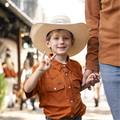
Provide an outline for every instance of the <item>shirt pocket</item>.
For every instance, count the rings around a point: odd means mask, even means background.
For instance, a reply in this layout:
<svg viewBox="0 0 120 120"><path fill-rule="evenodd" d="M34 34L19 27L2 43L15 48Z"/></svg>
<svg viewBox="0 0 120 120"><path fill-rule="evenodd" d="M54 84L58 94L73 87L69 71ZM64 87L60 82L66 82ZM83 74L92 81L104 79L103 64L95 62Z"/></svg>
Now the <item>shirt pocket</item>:
<svg viewBox="0 0 120 120"><path fill-rule="evenodd" d="M75 79L74 81L73 79L73 93L74 99L80 99L81 97L80 91L81 87L80 80L79 79Z"/></svg>
<svg viewBox="0 0 120 120"><path fill-rule="evenodd" d="M62 83L53 83L55 84L50 84L46 86L47 96L47 100L48 98L49 103L55 103L53 104L58 103L59 103L63 101L66 97L65 90L65 85Z"/></svg>

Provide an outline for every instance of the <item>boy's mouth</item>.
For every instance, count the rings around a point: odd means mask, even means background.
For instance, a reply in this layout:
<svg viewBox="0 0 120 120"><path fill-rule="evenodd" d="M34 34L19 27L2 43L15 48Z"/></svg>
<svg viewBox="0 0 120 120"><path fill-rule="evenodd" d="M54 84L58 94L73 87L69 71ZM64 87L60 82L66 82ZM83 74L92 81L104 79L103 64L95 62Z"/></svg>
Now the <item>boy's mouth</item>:
<svg viewBox="0 0 120 120"><path fill-rule="evenodd" d="M56 47L59 49L65 49L67 47L63 46L65 47Z"/></svg>

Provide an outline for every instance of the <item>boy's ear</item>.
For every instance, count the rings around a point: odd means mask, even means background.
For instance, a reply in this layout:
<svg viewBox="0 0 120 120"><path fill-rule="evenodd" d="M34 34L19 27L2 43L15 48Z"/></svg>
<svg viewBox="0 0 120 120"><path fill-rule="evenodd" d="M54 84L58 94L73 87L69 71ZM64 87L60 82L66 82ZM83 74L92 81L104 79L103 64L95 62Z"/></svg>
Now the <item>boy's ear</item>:
<svg viewBox="0 0 120 120"><path fill-rule="evenodd" d="M46 45L49 49L50 47L50 42L46 40Z"/></svg>
<svg viewBox="0 0 120 120"><path fill-rule="evenodd" d="M74 38L71 43L71 47L73 47L75 40Z"/></svg>

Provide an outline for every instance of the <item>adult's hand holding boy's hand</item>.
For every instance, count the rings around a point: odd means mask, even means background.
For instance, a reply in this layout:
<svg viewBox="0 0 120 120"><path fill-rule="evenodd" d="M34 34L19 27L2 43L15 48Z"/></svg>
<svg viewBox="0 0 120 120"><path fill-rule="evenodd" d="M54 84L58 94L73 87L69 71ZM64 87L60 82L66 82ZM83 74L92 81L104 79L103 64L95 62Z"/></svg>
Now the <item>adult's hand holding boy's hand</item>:
<svg viewBox="0 0 120 120"><path fill-rule="evenodd" d="M82 82L82 86L83 86L86 84L86 80L87 78L91 73L98 74L98 72L91 70L86 70L83 75ZM97 77L96 75L94 78L94 80L90 81L90 87L89 85L88 89L91 90L91 86L93 86L98 82L100 81Z"/></svg>
<svg viewBox="0 0 120 120"><path fill-rule="evenodd" d="M94 83L95 84L94 80L95 81L100 81L100 75L97 73L93 73L89 75L86 80L86 84L90 84L91 85L92 80ZM97 83L98 82L96 82L96 83Z"/></svg>

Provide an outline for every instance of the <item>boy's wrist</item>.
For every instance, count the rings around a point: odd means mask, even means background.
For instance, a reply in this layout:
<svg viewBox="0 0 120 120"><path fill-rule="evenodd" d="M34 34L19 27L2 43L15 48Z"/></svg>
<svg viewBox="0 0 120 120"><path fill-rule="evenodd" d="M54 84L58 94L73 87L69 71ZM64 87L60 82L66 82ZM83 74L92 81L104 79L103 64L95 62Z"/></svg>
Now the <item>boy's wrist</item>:
<svg viewBox="0 0 120 120"><path fill-rule="evenodd" d="M36 72L38 72L40 74L44 74L46 71L41 70L38 68L37 67Z"/></svg>

